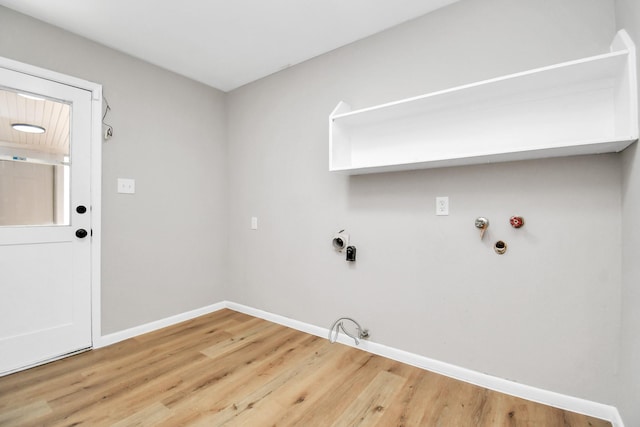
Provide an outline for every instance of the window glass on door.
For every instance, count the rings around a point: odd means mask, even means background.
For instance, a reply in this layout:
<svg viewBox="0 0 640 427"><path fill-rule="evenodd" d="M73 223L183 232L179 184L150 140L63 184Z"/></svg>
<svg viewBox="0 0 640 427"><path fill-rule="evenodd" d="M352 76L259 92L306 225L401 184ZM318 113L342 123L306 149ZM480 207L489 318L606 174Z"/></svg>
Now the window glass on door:
<svg viewBox="0 0 640 427"><path fill-rule="evenodd" d="M69 163L70 141L70 104L27 94L0 87L0 226L70 225L70 203L69 196L70 188Z"/></svg>

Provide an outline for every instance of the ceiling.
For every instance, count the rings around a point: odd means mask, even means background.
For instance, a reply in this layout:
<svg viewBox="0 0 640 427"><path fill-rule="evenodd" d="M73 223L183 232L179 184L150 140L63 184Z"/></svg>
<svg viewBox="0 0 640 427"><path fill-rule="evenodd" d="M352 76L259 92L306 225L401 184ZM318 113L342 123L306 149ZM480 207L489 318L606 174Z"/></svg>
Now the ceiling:
<svg viewBox="0 0 640 427"><path fill-rule="evenodd" d="M185 0L179 1L155 0L0 0L0 4L149 62L224 91L228 91L319 55L430 12L459 0Z"/></svg>
<svg viewBox="0 0 640 427"><path fill-rule="evenodd" d="M70 105L52 100L40 98L25 97L25 95L8 90L0 89L0 159L11 159L15 156L22 161L36 160L40 162L44 161L63 160L69 153ZM24 123L39 126L46 130L41 134L24 133L12 128L12 123Z"/></svg>

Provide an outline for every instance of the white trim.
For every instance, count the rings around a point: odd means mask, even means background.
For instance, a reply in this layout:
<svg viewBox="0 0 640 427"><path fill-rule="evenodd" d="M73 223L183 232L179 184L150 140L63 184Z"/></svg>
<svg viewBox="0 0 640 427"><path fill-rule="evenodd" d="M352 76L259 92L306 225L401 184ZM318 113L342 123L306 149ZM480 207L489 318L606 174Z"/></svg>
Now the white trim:
<svg viewBox="0 0 640 427"><path fill-rule="evenodd" d="M147 333L152 332L170 326L204 315L227 308L226 301L217 303L187 312L172 316L145 324L121 331L103 336L99 337L98 339L94 339L94 349L100 348L110 345Z"/></svg>
<svg viewBox="0 0 640 427"><path fill-rule="evenodd" d="M102 199L101 195L102 181L102 87L100 86L99 91L94 91L94 95L92 99L92 132L91 155L91 237L92 241L91 264L92 300L92 340L95 346L95 340L102 336L101 320L102 318L101 301L101 218L102 208L101 203ZM99 92L99 96L96 96L96 92Z"/></svg>
<svg viewBox="0 0 640 427"><path fill-rule="evenodd" d="M355 346L354 342L343 334L340 334L337 342L365 351L427 370L469 383L506 394L562 409L610 421L614 427L625 427L618 411L615 407L522 384L478 372L436 360L369 341L361 340L360 345ZM227 308L321 337L328 338L329 329L323 328L257 309L232 302L226 302Z"/></svg>
<svg viewBox="0 0 640 427"><path fill-rule="evenodd" d="M340 333L338 340L342 344L427 370L449 377L499 392L565 410L609 421L613 427L625 427L618 411L615 407L514 382L450 364L366 340L361 340L359 346L355 346L352 340ZM324 338L328 338L329 330L324 328L240 304L228 301L223 301L215 304L105 336L94 342L95 348L107 346L131 338L226 308Z"/></svg>
<svg viewBox="0 0 640 427"><path fill-rule="evenodd" d="M611 414L612 418L609 420L612 424L613 427L624 427L624 423L620 414L616 407L612 407L614 413Z"/></svg>
<svg viewBox="0 0 640 427"><path fill-rule="evenodd" d="M91 195L91 228L92 232L91 247L91 317L92 342L101 337L101 212L102 140L102 85L82 79L6 58L0 56L0 67L39 78L74 87L91 92L91 139L90 143L91 179L90 187Z"/></svg>
<svg viewBox="0 0 640 427"><path fill-rule="evenodd" d="M99 84L50 70L13 60L8 58L0 57L0 67L37 77L85 90L92 91L92 100L102 100L102 86Z"/></svg>

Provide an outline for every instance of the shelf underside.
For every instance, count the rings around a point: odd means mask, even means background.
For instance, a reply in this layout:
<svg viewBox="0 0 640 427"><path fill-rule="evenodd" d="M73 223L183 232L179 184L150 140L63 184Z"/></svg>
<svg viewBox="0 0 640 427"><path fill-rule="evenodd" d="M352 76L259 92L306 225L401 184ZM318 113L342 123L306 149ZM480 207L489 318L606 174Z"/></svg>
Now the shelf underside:
<svg viewBox="0 0 640 427"><path fill-rule="evenodd" d="M577 144L560 146L551 148L543 148L517 151L489 153L457 157L433 159L422 161L374 164L352 167L334 168L330 171L352 175L385 172L448 167L484 164L512 161L540 159L547 158L621 152L638 139L630 136L629 138L604 142L600 141L584 141Z"/></svg>

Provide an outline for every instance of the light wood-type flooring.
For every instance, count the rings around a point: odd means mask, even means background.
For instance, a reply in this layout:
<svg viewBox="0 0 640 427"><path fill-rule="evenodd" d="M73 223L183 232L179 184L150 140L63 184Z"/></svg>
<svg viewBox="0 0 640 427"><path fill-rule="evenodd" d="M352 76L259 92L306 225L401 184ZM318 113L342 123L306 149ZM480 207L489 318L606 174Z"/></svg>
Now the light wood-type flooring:
<svg viewBox="0 0 640 427"><path fill-rule="evenodd" d="M0 426L303 426L563 426L611 426L610 423L523 400L458 381L320 338L230 310L223 310L174 326L32 369L0 378Z"/></svg>

